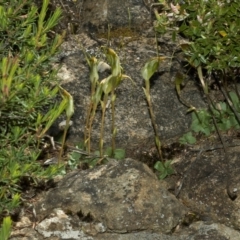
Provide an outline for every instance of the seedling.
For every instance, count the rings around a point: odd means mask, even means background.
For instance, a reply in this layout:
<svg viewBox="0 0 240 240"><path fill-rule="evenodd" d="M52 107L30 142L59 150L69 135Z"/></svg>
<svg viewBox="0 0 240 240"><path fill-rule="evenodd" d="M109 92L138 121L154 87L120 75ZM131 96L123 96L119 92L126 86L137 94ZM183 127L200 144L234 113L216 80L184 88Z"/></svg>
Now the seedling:
<svg viewBox="0 0 240 240"><path fill-rule="evenodd" d="M170 175L171 175L175 172L174 171L171 165L172 162L169 160L168 160L164 162L158 161L155 163L154 168L155 169L159 172L159 179L163 179Z"/></svg>
<svg viewBox="0 0 240 240"><path fill-rule="evenodd" d="M60 164L63 151L66 138L66 136L69 126L70 120L72 116L74 113L74 107L73 98L66 90L59 86L60 90L61 90L62 96L64 100L65 102L66 100L66 105L64 110L66 111L66 117L67 117L66 121L66 125L64 129L64 133L63 136L61 149L59 154L58 163L59 164Z"/></svg>
<svg viewBox="0 0 240 240"><path fill-rule="evenodd" d="M166 161L163 159L161 147L161 143L157 126L155 119L155 115L154 115L150 92L150 79L157 70L161 62L167 58L165 57L157 57L148 61L142 69L141 73L145 81L145 88L143 88L148 105L149 109L149 112L152 124L154 131L155 139L155 143L160 161L157 162L155 166L157 167L155 167L160 173L160 178L162 179L173 172L173 170L171 167L171 161Z"/></svg>
<svg viewBox="0 0 240 240"><path fill-rule="evenodd" d="M142 72L142 77L144 78L145 82L145 88L143 88L144 93L149 107L150 119L151 117L152 125L154 130L155 138L155 142L157 149L159 157L159 158L163 163L163 159L161 149L161 144L159 135L155 119L155 115L154 114L153 109L150 92L150 79L157 70L161 61L162 61L166 58L164 57L157 57L148 61L142 69L141 74Z"/></svg>
<svg viewBox="0 0 240 240"><path fill-rule="evenodd" d="M196 139L192 134L192 132L189 132L185 134L180 138L179 137L179 142L182 144L194 144L196 143Z"/></svg>
<svg viewBox="0 0 240 240"><path fill-rule="evenodd" d="M194 144L196 141L195 137L192 134L192 132L197 133L201 133L207 136L209 136L213 131L214 133L215 129L213 122L212 115L212 113L216 121L217 126L219 130L226 131L232 128L235 129L240 129L240 125L238 120L236 116L229 105L225 102L218 102L212 107L211 112L211 113L206 109L202 109L196 110L192 112L192 121L190 129L193 131L183 135L179 140L180 142L184 144L185 143ZM239 114L240 112L240 101L236 93L234 92L230 92L229 95L232 103L232 107L233 107L237 110L237 114Z"/></svg>
<svg viewBox="0 0 240 240"><path fill-rule="evenodd" d="M84 134L84 141L87 146L87 150L90 155L91 147L91 140L92 124L95 116L96 110L101 98L102 94L102 90L98 85L99 76L98 73L98 62L96 58L94 57L90 58L87 58L88 63L90 68L90 73L91 93L91 100L90 100L88 109L87 113L85 129Z"/></svg>
<svg viewBox="0 0 240 240"><path fill-rule="evenodd" d="M68 165L70 168L71 169L75 169L82 165L83 164L88 164L86 165L90 168L94 167L98 164L107 163L109 159L113 158L117 160L121 160L125 158L125 151L122 149L115 149L113 156L112 153L112 149L113 148L109 147L103 152L103 156L101 157L99 151L96 151L90 155L82 149L85 147L80 144L80 145L76 146L75 150L72 151L69 157Z"/></svg>

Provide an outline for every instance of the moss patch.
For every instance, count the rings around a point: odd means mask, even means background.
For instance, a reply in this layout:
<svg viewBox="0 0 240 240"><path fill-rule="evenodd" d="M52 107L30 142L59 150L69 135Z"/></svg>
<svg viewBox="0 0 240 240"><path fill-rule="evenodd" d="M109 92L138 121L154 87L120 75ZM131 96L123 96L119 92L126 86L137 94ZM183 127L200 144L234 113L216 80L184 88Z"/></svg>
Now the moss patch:
<svg viewBox="0 0 240 240"><path fill-rule="evenodd" d="M119 39L129 38L128 41L133 41L139 39L140 36L138 32L135 32L137 31L133 29L128 27L118 27L120 28L111 29L108 31L101 33L98 34L97 37L100 38L108 39L109 40L118 38Z"/></svg>

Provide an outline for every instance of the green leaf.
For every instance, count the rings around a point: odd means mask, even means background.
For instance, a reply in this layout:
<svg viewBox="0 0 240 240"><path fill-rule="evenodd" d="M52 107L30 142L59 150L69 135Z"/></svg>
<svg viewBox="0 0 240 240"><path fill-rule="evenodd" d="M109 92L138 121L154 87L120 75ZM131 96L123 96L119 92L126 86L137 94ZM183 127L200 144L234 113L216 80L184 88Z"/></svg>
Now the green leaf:
<svg viewBox="0 0 240 240"><path fill-rule="evenodd" d="M235 127L239 125L239 123L234 115L229 117L229 121L231 122L231 126Z"/></svg>
<svg viewBox="0 0 240 240"><path fill-rule="evenodd" d="M171 165L172 165L172 161L171 160L168 160L164 163L165 167L166 171L167 169L167 174L170 175L174 173L174 170Z"/></svg>
<svg viewBox="0 0 240 240"><path fill-rule="evenodd" d="M196 111L192 112L192 120L191 129L195 132L201 132L208 136L209 135L211 131L212 122L211 115L204 109L197 112Z"/></svg>
<svg viewBox="0 0 240 240"><path fill-rule="evenodd" d="M196 139L192 134L192 132L187 132L189 133L184 134L179 140L181 144L188 144L186 143L190 144L194 144L196 143Z"/></svg>
<svg viewBox="0 0 240 240"><path fill-rule="evenodd" d="M224 112L227 111L227 104L224 102L220 102L220 110Z"/></svg>
<svg viewBox="0 0 240 240"><path fill-rule="evenodd" d="M211 126L204 128L201 129L201 133L202 132L207 136L209 136L211 132Z"/></svg>
<svg viewBox="0 0 240 240"><path fill-rule="evenodd" d="M100 156L100 152L101 151L97 150L95 152L94 150L94 155L99 156Z"/></svg>
<svg viewBox="0 0 240 240"><path fill-rule="evenodd" d="M147 82L157 70L159 65L159 60L158 58L154 58L150 60L149 60L142 69L141 72L143 78L144 78Z"/></svg>
<svg viewBox="0 0 240 240"><path fill-rule="evenodd" d="M100 84L102 87L102 89L105 95L107 95L112 91L114 90L113 82L110 80L114 77L111 75L101 81Z"/></svg>
<svg viewBox="0 0 240 240"><path fill-rule="evenodd" d="M111 147L107 147L105 151L104 150L104 155L111 156L112 152L112 148Z"/></svg>
<svg viewBox="0 0 240 240"><path fill-rule="evenodd" d="M68 103L66 107L66 114L67 118L69 118L70 119L74 113L74 105L73 98L70 94L68 98Z"/></svg>
<svg viewBox="0 0 240 240"><path fill-rule="evenodd" d="M171 165L172 161L171 160L167 160L165 163L158 161L155 163L154 168L155 169L160 173L159 176L160 179L163 179L169 175L173 174L174 172L174 171Z"/></svg>
<svg viewBox="0 0 240 240"><path fill-rule="evenodd" d="M118 160L123 160L125 157L125 150L123 149L115 149L114 154L114 158Z"/></svg>
<svg viewBox="0 0 240 240"><path fill-rule="evenodd" d="M236 93L234 92L229 92L229 95L232 102L234 106L237 106L239 103L239 99Z"/></svg>
<svg viewBox="0 0 240 240"><path fill-rule="evenodd" d="M123 149L115 149L114 153L113 158L119 160L123 160L125 157L125 150ZM113 148L109 147L104 151L104 155L106 155L110 157L112 154L112 149Z"/></svg>
<svg viewBox="0 0 240 240"><path fill-rule="evenodd" d="M93 57L89 59L88 60L90 68L90 78L91 84L94 84L95 87L95 85L99 79L98 70L97 71L98 65L98 63L96 58L94 57Z"/></svg>
<svg viewBox="0 0 240 240"><path fill-rule="evenodd" d="M102 84L98 84L96 90L95 94L92 96L92 102L97 106L101 99L103 91L102 86Z"/></svg>
<svg viewBox="0 0 240 240"><path fill-rule="evenodd" d="M228 118L225 123L225 126L226 130L231 129L229 128L233 127L232 123L230 119L231 118Z"/></svg>
<svg viewBox="0 0 240 240"><path fill-rule="evenodd" d="M94 158L89 161L88 162L89 167L92 168L96 166L99 160L99 158Z"/></svg>
<svg viewBox="0 0 240 240"><path fill-rule="evenodd" d="M161 161L157 161L154 166L154 170L155 169L160 172L164 171L164 166L162 162Z"/></svg>
<svg viewBox="0 0 240 240"><path fill-rule="evenodd" d="M81 153L77 152L72 152L70 155L70 159L74 161L78 161L81 157L82 156Z"/></svg>
<svg viewBox="0 0 240 240"><path fill-rule="evenodd" d="M11 233L11 229L12 221L10 217L6 217L3 219L3 223L2 226L0 230L0 239L3 240L8 240L9 236L10 238Z"/></svg>
<svg viewBox="0 0 240 240"><path fill-rule="evenodd" d="M162 180L167 177L168 174L167 171L164 170L159 176L159 179Z"/></svg>

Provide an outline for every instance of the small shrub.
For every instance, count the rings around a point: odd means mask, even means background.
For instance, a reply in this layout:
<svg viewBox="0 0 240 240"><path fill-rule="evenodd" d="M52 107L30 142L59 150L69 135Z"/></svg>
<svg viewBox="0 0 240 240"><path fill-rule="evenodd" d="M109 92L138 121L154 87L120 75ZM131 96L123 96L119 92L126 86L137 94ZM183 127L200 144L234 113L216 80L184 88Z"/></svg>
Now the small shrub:
<svg viewBox="0 0 240 240"><path fill-rule="evenodd" d="M195 68L207 100L208 109L203 109L197 110L185 102L183 103L189 106L189 111L195 110L192 113L192 122L191 129L195 132L200 132L207 135L216 130L219 134L219 130L227 130L231 128L239 128L240 121L239 114L239 95L236 88L236 93L232 92L228 95L227 82L235 83L239 73L240 61L240 57L239 39L240 35L239 26L240 21L239 12L240 2L236 0L231 1L223 0L200 0L186 1L176 0L175 4L165 1L159 0L162 6L162 11L155 13L157 19L155 29L162 34L168 30L172 32L173 39L176 39L176 33L181 36L180 46L190 67ZM212 79L217 83L225 98L226 102L221 102L214 106L209 93L210 90L206 79ZM179 140L183 142L194 143L195 140L191 133L187 133ZM178 85L177 92L180 97L180 90ZM179 78L177 82L182 81Z"/></svg>
<svg viewBox="0 0 240 240"><path fill-rule="evenodd" d="M58 8L51 16L46 17L49 0L44 0L40 11L30 0L14 0L10 1L3 1L0 5L0 32L1 36L0 49L0 140L0 212L1 217L4 211L8 213L19 204L20 197L18 194L21 190L19 183L20 179L25 176L34 179L41 177L43 179L51 177L58 172L58 167L50 167L45 170L36 162L41 151L39 147L44 134L58 116L61 114L65 107L59 109L59 105L62 106L66 104L63 100L60 104L55 100L59 90L56 84L56 71L51 70L50 59L55 54L63 39L63 35L56 34L54 38L50 38L48 34L51 30L59 21L62 12Z"/></svg>

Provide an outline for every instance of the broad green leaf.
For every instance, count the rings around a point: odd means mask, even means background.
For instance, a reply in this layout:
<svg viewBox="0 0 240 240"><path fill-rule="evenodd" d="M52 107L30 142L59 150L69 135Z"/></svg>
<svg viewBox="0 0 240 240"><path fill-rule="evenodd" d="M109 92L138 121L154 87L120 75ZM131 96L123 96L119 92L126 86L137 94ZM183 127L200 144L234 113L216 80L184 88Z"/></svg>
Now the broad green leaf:
<svg viewBox="0 0 240 240"><path fill-rule="evenodd" d="M167 160L164 164L165 168L167 168L171 167L172 161L171 160Z"/></svg>
<svg viewBox="0 0 240 240"><path fill-rule="evenodd" d="M234 106L237 106L239 103L239 99L236 93L234 92L229 92L229 95L232 102Z"/></svg>
<svg viewBox="0 0 240 240"><path fill-rule="evenodd" d="M82 153L77 152L73 152L70 154L70 158L75 161L78 161L82 155L80 154Z"/></svg>
<svg viewBox="0 0 240 240"><path fill-rule="evenodd" d="M104 152L105 155L110 156L111 156L112 152L112 148L111 147L107 147L107 148Z"/></svg>
<svg viewBox="0 0 240 240"><path fill-rule="evenodd" d="M163 172L165 169L163 163L159 161L157 161L154 166L154 170L155 169L160 172Z"/></svg>
<svg viewBox="0 0 240 240"><path fill-rule="evenodd" d="M160 179L163 179L169 175L173 174L174 172L173 167L172 169L171 163L172 161L171 160L167 160L167 161L163 163L164 162L157 161L154 166L154 170L155 169L160 173L159 176Z"/></svg>
<svg viewBox="0 0 240 240"><path fill-rule="evenodd" d="M225 112L227 109L227 104L225 102L221 102L219 103L220 105L220 109L218 110Z"/></svg>
<svg viewBox="0 0 240 240"><path fill-rule="evenodd" d="M168 174L166 170L165 170L159 175L159 179L163 180L163 179L167 177Z"/></svg>
<svg viewBox="0 0 240 240"><path fill-rule="evenodd" d="M194 144L196 143L196 139L192 134L192 132L189 132L185 134L179 139L180 143L184 144L188 143L189 144Z"/></svg>
<svg viewBox="0 0 240 240"><path fill-rule="evenodd" d="M231 126L235 127L239 125L239 123L234 115L229 117L229 121L231 122Z"/></svg>
<svg viewBox="0 0 240 240"><path fill-rule="evenodd" d="M102 87L102 91L103 89L104 94L108 95L110 92L114 90L113 81L110 80L114 80L111 78L115 78L111 75L101 81L100 84Z"/></svg>
<svg viewBox="0 0 240 240"><path fill-rule="evenodd" d="M157 70L159 65L159 60L158 58L154 58L150 60L144 65L144 66L141 71L142 76L147 82Z"/></svg>
<svg viewBox="0 0 240 240"><path fill-rule="evenodd" d="M123 160L125 157L125 150L123 149L115 149L114 154L114 158L118 160Z"/></svg>

